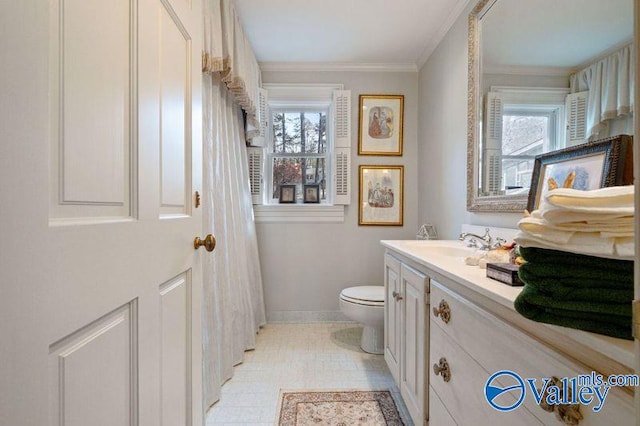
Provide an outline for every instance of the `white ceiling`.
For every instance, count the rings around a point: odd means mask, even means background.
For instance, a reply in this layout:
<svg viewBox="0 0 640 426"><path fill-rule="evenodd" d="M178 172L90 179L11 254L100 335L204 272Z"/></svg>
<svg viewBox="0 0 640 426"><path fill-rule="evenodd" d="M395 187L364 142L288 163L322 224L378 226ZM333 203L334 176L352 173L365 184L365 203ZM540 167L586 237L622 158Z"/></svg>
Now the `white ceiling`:
<svg viewBox="0 0 640 426"><path fill-rule="evenodd" d="M259 62L370 64L392 64L421 65L431 53L470 0L236 0L237 12Z"/></svg>
<svg viewBox="0 0 640 426"><path fill-rule="evenodd" d="M237 12L263 70L271 65L282 66L289 64L295 67L318 64L380 66L392 68L416 69L424 63L457 18L472 0L235 0ZM483 64L486 68L575 68L610 48L631 39L633 32L633 0L498 0L482 20Z"/></svg>

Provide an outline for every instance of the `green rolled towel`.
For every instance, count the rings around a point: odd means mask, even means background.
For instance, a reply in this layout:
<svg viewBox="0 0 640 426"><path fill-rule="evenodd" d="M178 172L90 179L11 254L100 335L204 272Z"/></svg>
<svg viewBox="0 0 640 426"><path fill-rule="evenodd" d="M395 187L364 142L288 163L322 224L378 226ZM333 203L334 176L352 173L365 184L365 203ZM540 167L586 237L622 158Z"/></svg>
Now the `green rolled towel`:
<svg viewBox="0 0 640 426"><path fill-rule="evenodd" d="M577 301L559 301L543 294L530 285L525 285L522 291L513 303L517 312L529 319L540 322L593 332L619 338L632 340L631 327L632 322L631 311L631 302L627 303L605 303Z"/></svg>

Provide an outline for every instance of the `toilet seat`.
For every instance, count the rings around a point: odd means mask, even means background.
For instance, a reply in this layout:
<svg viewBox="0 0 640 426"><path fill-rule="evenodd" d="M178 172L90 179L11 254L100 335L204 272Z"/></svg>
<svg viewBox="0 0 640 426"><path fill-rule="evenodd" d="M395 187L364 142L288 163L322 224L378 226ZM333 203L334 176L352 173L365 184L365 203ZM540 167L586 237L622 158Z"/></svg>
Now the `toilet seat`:
<svg viewBox="0 0 640 426"><path fill-rule="evenodd" d="M384 286L356 286L354 287L345 288L340 294L340 299L341 299L347 302L368 306L384 306Z"/></svg>

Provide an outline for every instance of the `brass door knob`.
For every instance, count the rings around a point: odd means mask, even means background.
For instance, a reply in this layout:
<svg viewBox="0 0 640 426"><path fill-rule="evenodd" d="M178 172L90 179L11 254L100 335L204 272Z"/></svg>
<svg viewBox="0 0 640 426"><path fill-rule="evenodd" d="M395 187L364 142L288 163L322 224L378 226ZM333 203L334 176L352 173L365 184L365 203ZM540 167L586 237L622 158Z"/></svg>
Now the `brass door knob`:
<svg viewBox="0 0 640 426"><path fill-rule="evenodd" d="M395 291L394 292L393 290L392 295L396 301L399 301L403 299L404 298L400 295L401 294Z"/></svg>
<svg viewBox="0 0 640 426"><path fill-rule="evenodd" d="M205 240L202 240L198 237L195 238L194 243L194 247L196 250L200 247L204 246L205 248L208 252L212 252L215 248L216 244L216 240L212 234L208 234L204 239Z"/></svg>

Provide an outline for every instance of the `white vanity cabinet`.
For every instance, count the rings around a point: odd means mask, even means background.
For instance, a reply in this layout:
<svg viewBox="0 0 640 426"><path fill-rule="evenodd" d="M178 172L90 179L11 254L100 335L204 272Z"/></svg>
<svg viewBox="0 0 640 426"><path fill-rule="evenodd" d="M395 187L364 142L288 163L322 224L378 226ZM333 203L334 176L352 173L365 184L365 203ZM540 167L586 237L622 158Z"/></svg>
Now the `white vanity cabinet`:
<svg viewBox="0 0 640 426"><path fill-rule="evenodd" d="M385 314L385 359L400 390L402 397L415 425L423 425L428 414L427 371L426 362L428 358L427 348L428 338L428 315L426 311L429 281L427 275L401 262L396 258L390 255L385 255L385 289L386 293Z"/></svg>
<svg viewBox="0 0 640 426"><path fill-rule="evenodd" d="M633 425L633 409L630 397L620 388L611 388L600 412L594 412L591 406L562 407L565 423L555 418L559 408L552 413L544 410L537 405L528 387L521 407L507 413L498 411L489 406L483 394L485 383L492 374L505 370L517 373L522 379L536 378L537 388L542 386L541 379L555 377L560 378L590 375L593 370L544 345L456 293L433 279L430 286L433 307L437 310L445 304L449 314L446 323L434 310L431 314L430 343L431 353L430 366L439 364L442 359L446 359L450 376L447 383L432 368L430 379L431 386L458 425L472 424L480 413L492 425L572 424L570 418L579 419L578 425L600 425L608 423L618 425ZM506 387L510 383L501 383Z"/></svg>
<svg viewBox="0 0 640 426"><path fill-rule="evenodd" d="M445 254L456 252L451 250L426 249L416 242L382 241L387 248L385 256L385 283L387 294L385 309L385 357L415 424L446 425L553 425L571 424L586 425L634 425L633 387L611 387L599 413L592 410L595 403L571 407L558 405L544 409L539 406L526 382L526 378L535 378L538 390L542 385L542 379L555 377L559 379L590 375L594 371L606 377L611 374L632 374L633 342L530 321L519 315L513 308L513 301L520 290L486 278L483 270L465 265L457 257ZM525 395L520 406L509 412L502 412L491 407L485 396L485 384L492 375L503 370L513 371L525 381ZM506 392L494 401L504 405L517 400L517 392ZM509 377L499 376L494 383L501 388L510 386Z"/></svg>

